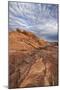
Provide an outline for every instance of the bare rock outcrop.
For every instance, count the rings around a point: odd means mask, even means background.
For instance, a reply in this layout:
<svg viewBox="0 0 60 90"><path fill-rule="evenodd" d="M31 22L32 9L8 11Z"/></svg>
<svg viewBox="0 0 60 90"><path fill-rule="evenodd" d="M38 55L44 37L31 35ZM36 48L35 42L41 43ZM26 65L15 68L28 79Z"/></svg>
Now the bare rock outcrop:
<svg viewBox="0 0 60 90"><path fill-rule="evenodd" d="M16 29L18 30L9 32L9 88L15 88L26 87L30 87L34 86L32 87L47 86L51 86L58 85L58 48L57 44L53 44L38 38L39 37L36 37L33 33L29 32L28 32L24 30Z"/></svg>

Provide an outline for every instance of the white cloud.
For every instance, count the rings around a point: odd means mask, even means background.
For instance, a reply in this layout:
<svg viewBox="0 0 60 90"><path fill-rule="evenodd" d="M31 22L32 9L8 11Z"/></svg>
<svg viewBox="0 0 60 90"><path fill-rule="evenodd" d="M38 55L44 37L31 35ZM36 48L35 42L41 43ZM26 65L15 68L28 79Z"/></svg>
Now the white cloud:
<svg viewBox="0 0 60 90"><path fill-rule="evenodd" d="M9 2L9 27L12 28L17 28L15 27L21 28L25 28L29 30L33 30L31 31L36 32L39 34L40 32L40 35L50 34L54 35L52 34L57 34L58 30L58 26L57 19L58 19L57 12L57 5L47 4L41 4L31 3L27 3L13 2Z"/></svg>

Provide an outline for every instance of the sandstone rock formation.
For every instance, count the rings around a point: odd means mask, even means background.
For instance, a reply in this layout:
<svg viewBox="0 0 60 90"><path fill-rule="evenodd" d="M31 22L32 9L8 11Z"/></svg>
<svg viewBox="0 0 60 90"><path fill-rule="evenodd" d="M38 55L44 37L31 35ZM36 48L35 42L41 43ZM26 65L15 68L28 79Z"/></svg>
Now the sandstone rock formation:
<svg viewBox="0 0 60 90"><path fill-rule="evenodd" d="M33 33L25 31L26 30L22 30L16 29L18 30L9 32L9 88L13 88L28 87L34 87L45 86L58 85L58 48L57 44L53 44L41 39L40 39L33 34Z"/></svg>

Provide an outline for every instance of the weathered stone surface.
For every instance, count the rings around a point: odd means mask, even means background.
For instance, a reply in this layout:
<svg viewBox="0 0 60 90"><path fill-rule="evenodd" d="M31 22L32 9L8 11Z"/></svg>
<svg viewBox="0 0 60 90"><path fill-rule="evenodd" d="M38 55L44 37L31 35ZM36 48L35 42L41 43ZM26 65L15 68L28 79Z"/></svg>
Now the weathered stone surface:
<svg viewBox="0 0 60 90"><path fill-rule="evenodd" d="M34 86L32 87L36 86L35 87L39 86L43 86L58 85L58 48L57 44L49 43L46 41L40 39L36 37L33 33L24 31L25 30L20 30L20 32L18 28L17 31L15 31L9 32L9 88L13 88L26 87L30 87Z"/></svg>

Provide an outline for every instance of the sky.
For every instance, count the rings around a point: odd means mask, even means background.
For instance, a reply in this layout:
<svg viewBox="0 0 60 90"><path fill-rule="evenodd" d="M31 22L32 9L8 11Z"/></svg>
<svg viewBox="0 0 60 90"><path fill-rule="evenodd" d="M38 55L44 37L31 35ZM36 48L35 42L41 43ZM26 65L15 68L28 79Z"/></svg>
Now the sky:
<svg viewBox="0 0 60 90"><path fill-rule="evenodd" d="M8 22L9 30L14 30L12 29L19 28L24 29L28 31L30 31L36 34L37 36L49 41L55 41L53 42L58 41L58 5L56 4L48 4L34 3L28 3L18 2L14 2L10 1L9 4L8 14L10 15L8 17L9 21Z"/></svg>

